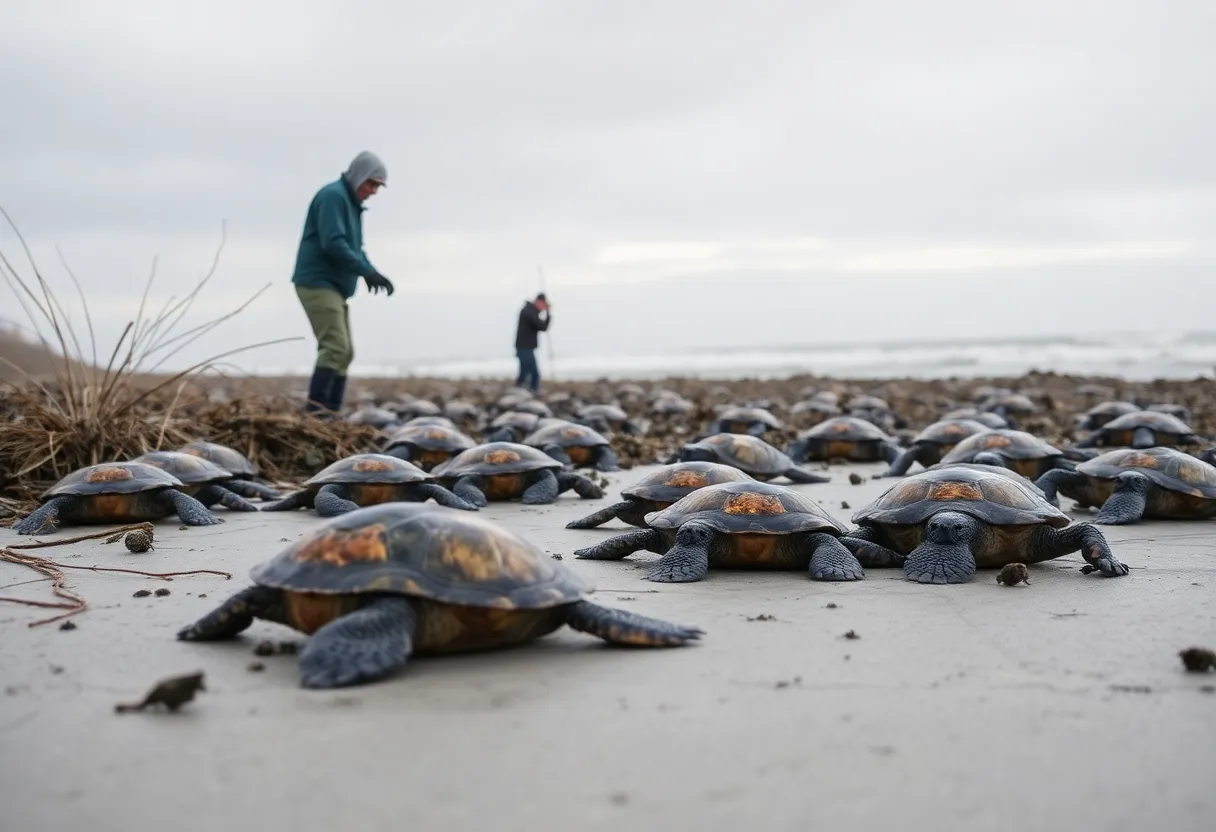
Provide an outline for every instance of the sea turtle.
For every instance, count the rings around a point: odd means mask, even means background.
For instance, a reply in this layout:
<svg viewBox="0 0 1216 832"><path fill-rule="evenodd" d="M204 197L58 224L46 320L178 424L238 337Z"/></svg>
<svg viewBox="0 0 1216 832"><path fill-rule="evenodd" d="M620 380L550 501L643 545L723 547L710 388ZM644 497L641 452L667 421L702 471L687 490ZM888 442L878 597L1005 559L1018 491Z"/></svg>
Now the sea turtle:
<svg viewBox="0 0 1216 832"><path fill-rule="evenodd" d="M369 453L349 456L328 466L306 481L302 489L263 507L262 511L286 511L314 507L319 515L329 518L361 507L390 502L422 502L431 497L442 506L469 511L477 510L477 506L465 501L436 482L436 478L410 462L385 454Z"/></svg>
<svg viewBox="0 0 1216 832"><path fill-rule="evenodd" d="M832 581L858 580L865 576L860 561L838 540L846 529L829 515L815 501L787 487L758 482L727 482L698 489L665 509L644 515L645 528L627 532L574 552L577 558L597 560L618 560L643 549L663 556L648 570L647 579L658 582L686 582L703 580L711 568L781 569L807 570L814 579Z"/></svg>
<svg viewBox="0 0 1216 832"><path fill-rule="evenodd" d="M1060 557L1079 550L1087 563L1086 571L1098 571L1110 577L1126 575L1129 569L1116 558L1098 527L1087 523L1070 525L1070 518L1046 500L1041 491L1004 472L976 464L923 471L898 482L852 518L858 527L840 539L861 559L888 560L902 556L905 578L921 583L962 583L972 578L977 568L999 568L1013 562L1032 563Z"/></svg>
<svg viewBox="0 0 1216 832"><path fill-rule="evenodd" d="M453 427L438 425L405 425L395 431L387 440L383 453L411 462L424 471L430 471L437 465L463 451L476 446L477 441Z"/></svg>
<svg viewBox="0 0 1216 832"><path fill-rule="evenodd" d="M1038 408L1032 400L1024 394L1006 391L982 399L980 409L1000 415L1011 426L1016 426L1015 417L1029 415L1037 412Z"/></svg>
<svg viewBox="0 0 1216 832"><path fill-rule="evenodd" d="M552 410L549 405L542 401L535 399L528 399L519 402L511 408L515 412L529 413L541 418L550 418L554 415Z"/></svg>
<svg viewBox="0 0 1216 832"><path fill-rule="evenodd" d="M196 499L208 509L217 504L234 511L258 511L258 507L227 487L234 479L231 472L200 456L178 451L151 451L134 458L132 462L148 464L161 469L175 477L183 484L177 489Z"/></svg>
<svg viewBox="0 0 1216 832"><path fill-rule="evenodd" d="M372 405L367 405L359 408L349 415L346 420L352 424L365 424L380 429L400 423L400 419L396 413L386 408Z"/></svg>
<svg viewBox="0 0 1216 832"><path fill-rule="evenodd" d="M980 422L990 428L997 429L1006 428L1010 426L1008 421L996 413L982 411L976 408L967 407L954 409L946 413L941 417L942 421L949 420L966 419Z"/></svg>
<svg viewBox="0 0 1216 832"><path fill-rule="evenodd" d="M40 506L12 527L19 534L48 534L57 530L59 524L80 525L156 521L175 513L185 525L200 526L214 525L225 522L214 515L198 500L184 493L184 483L167 472L149 464L130 462L107 462L79 469L65 476L43 494Z"/></svg>
<svg viewBox="0 0 1216 832"><path fill-rule="evenodd" d="M536 430L542 418L533 413L513 410L509 410L500 414L491 421L483 433L487 442L518 442L526 436Z"/></svg>
<svg viewBox="0 0 1216 832"><path fill-rule="evenodd" d="M455 423L447 417L442 415L430 415L426 416L418 416L410 419L401 426L404 427L430 427L434 426L447 428L456 429Z"/></svg>
<svg viewBox="0 0 1216 832"><path fill-rule="evenodd" d="M913 463L919 462L925 468L937 463L961 441L975 434L986 432L990 429L978 421L961 419L939 421L928 426L913 438L911 445L898 456L882 476L893 477L905 475Z"/></svg>
<svg viewBox="0 0 1216 832"><path fill-rule="evenodd" d="M1076 427L1078 431L1091 431L1099 429L1116 418L1131 413L1139 412L1141 408L1133 403L1125 401L1105 401L1090 408L1078 417Z"/></svg>
<svg viewBox="0 0 1216 832"><path fill-rule="evenodd" d="M336 688L380 679L400 669L412 655L470 652L516 645L547 634L565 625L615 644L650 647L679 646L698 639L704 631L593 604L585 598L592 590L577 573L545 554L538 546L486 519L430 505L395 503L363 508L323 523L251 571L252 584L176 635L185 642L233 639L257 618L287 625L310 636L300 652L300 681L304 688Z"/></svg>
<svg viewBox="0 0 1216 832"><path fill-rule="evenodd" d="M779 430L784 426L768 409L757 407L742 407L732 406L722 410L708 428L708 435L723 433L746 434L756 436L762 436L770 430Z"/></svg>
<svg viewBox="0 0 1216 832"><path fill-rule="evenodd" d="M514 409L516 405L534 398L530 390L522 388L512 388L497 399L494 404L494 409L500 413L509 411Z"/></svg>
<svg viewBox="0 0 1216 832"><path fill-rule="evenodd" d="M902 453L891 437L870 421L856 416L841 416L831 418L799 434L797 439L788 446L786 452L790 458L799 463L810 460L827 461L838 458L856 462L885 461L892 464Z"/></svg>
<svg viewBox="0 0 1216 832"><path fill-rule="evenodd" d="M247 498L258 498L264 500L275 500L281 496L276 490L265 484L257 481L260 472L250 459L235 449L218 443L203 441L195 441L176 449L182 452L204 458L229 472L233 476L233 480L225 484L228 489Z"/></svg>
<svg viewBox="0 0 1216 832"><path fill-rule="evenodd" d="M441 416L443 412L439 406L429 400L411 397L404 401L400 402L393 408L400 418L408 422L421 417L432 417Z"/></svg>
<svg viewBox="0 0 1216 832"><path fill-rule="evenodd" d="M476 404L463 400L454 399L445 402L443 409L444 415L454 422L466 426L475 424L481 415L481 410Z"/></svg>
<svg viewBox="0 0 1216 832"><path fill-rule="evenodd" d="M575 467L592 467L601 471L620 471L619 462L606 437L586 426L570 422L547 425L530 434L522 440L522 444L539 449L564 465Z"/></svg>
<svg viewBox="0 0 1216 832"><path fill-rule="evenodd" d="M1057 491L1075 500L1079 506L1100 506L1095 522L1101 524L1118 525L1138 522L1141 518L1167 520L1207 519L1216 516L1216 467L1188 454L1165 446L1146 449L1115 449L1078 465L1075 471L1048 471L1036 483L1054 505Z"/></svg>
<svg viewBox="0 0 1216 832"><path fill-rule="evenodd" d="M660 416L677 416L687 414L695 408L695 404L689 400L675 393L666 392L655 397L651 404L651 412Z"/></svg>
<svg viewBox="0 0 1216 832"><path fill-rule="evenodd" d="M474 505L485 506L488 500L502 501L519 498L526 504L551 504L563 492L571 489L583 499L597 499L603 496L602 489L584 475L562 470L564 465L538 449L523 444L507 442L489 442L465 451L436 467L432 473L456 494Z"/></svg>
<svg viewBox="0 0 1216 832"><path fill-rule="evenodd" d="M596 527L615 519L637 527L645 527L644 517L647 513L664 509L694 491L708 486L728 482L753 482L754 478L735 467L713 462L684 462L670 464L648 474L620 493L624 500L567 524L567 529L582 529Z"/></svg>
<svg viewBox="0 0 1216 832"><path fill-rule="evenodd" d="M1091 434L1073 443L1073 448L1084 449L1099 447L1127 447L1142 449L1198 444L1203 442L1187 424L1176 417L1165 413L1152 411L1137 411L1119 417L1107 423Z"/></svg>
<svg viewBox="0 0 1216 832"><path fill-rule="evenodd" d="M629 435L641 434L641 429L631 420L626 412L618 406L613 404L594 404L582 407L578 411L576 421L593 429L604 433L617 432Z"/></svg>
<svg viewBox="0 0 1216 832"><path fill-rule="evenodd" d="M1008 468L1033 481L1047 471L1057 468L1071 469L1075 466L1065 458L1064 452L1030 433L1006 428L977 433L961 441L941 459L939 465L945 467L958 463L967 463L971 462Z"/></svg>
<svg viewBox="0 0 1216 832"><path fill-rule="evenodd" d="M1184 405L1173 403L1155 403L1149 405L1144 409L1153 412L1158 412L1170 415L1184 422L1189 422L1192 418L1192 414L1190 409Z"/></svg>
<svg viewBox="0 0 1216 832"><path fill-rule="evenodd" d="M787 455L758 437L742 434L716 434L699 441L683 445L672 461L698 461L722 463L740 469L758 481L767 481L782 476L796 483L822 483L830 481L830 477L818 475L800 467Z"/></svg>
<svg viewBox="0 0 1216 832"><path fill-rule="evenodd" d="M818 399L812 398L796 402L790 409L790 415L796 423L808 427L819 424L827 419L841 414L839 407L835 404Z"/></svg>

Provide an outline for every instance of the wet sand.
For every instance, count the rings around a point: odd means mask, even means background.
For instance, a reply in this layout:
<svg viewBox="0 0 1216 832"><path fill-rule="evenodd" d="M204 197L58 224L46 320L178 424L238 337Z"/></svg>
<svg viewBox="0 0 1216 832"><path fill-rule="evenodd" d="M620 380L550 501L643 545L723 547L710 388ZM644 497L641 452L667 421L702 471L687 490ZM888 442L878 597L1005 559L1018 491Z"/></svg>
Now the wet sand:
<svg viewBox="0 0 1216 832"><path fill-rule="evenodd" d="M1006 589L987 571L967 585L936 587L907 584L896 570L870 570L864 582L827 585L794 573L714 572L701 584L663 585L643 581L649 553L614 563L577 561L569 553L627 527L571 532L563 524L611 501L647 468L608 474L612 486L603 501L564 496L553 506L492 505L482 513L533 539L596 584L596 601L705 628L701 644L674 650L619 650L567 629L520 649L483 655L418 659L389 681L327 693L300 689L294 655L253 656L258 640L302 638L286 628L258 622L237 642L205 645L177 643L174 632L244 585L248 569L318 523L313 514L232 514L222 526L179 531L176 522L158 524L156 550L139 556L93 541L38 552L64 562L163 570L213 567L236 577L187 576L168 583L126 575L71 572L69 584L91 602L72 631L25 625L48 611L0 605L0 802L11 830L311 829L522 830L836 829L1099 830L1157 828L1178 832L1215 829L1216 674L1186 674L1176 653L1189 645L1216 646L1216 572L1211 523L1148 523L1104 530L1132 574L1120 580L1081 575L1079 555L1031 567L1031 585ZM113 704L138 699L160 677L205 670L208 690L178 713L114 714ZM849 471L873 476L883 465L836 465L828 484L798 486L843 521L890 484L882 479L850 485ZM49 600L49 585L24 568L0 562L4 594ZM169 587L170 596L132 597L135 590ZM0 545L28 541L0 528Z"/></svg>

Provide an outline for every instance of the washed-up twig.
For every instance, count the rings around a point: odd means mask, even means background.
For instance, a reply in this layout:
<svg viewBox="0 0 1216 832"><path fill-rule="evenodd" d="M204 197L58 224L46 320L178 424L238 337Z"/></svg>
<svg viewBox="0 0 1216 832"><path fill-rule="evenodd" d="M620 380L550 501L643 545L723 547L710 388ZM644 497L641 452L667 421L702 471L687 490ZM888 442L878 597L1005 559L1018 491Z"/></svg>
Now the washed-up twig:
<svg viewBox="0 0 1216 832"><path fill-rule="evenodd" d="M50 541L19 544L12 544L6 548L15 549L33 549L65 545L95 539L105 538L107 543L116 542L127 532L136 531L142 531L152 535L154 531L152 524L147 522L141 522L93 533Z"/></svg>
<svg viewBox="0 0 1216 832"><path fill-rule="evenodd" d="M55 563L40 557L22 554L9 549L0 549L0 559L28 567L52 580L52 594L65 600L61 602L47 602L0 596L0 601L15 603L34 607L63 609L68 611L52 617L32 622L27 626L32 627L65 619L82 612L87 606L86 601L65 587L66 577Z"/></svg>

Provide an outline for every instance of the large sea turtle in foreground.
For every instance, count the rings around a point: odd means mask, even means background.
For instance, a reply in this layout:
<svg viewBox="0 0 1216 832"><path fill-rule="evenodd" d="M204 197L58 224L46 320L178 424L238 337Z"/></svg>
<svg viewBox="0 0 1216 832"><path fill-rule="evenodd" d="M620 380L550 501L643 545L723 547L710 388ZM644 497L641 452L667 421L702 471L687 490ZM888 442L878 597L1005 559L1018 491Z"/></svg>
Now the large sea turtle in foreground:
<svg viewBox="0 0 1216 832"><path fill-rule="evenodd" d="M314 507L320 516L330 517L349 512L361 507L390 502L434 500L441 505L470 512L478 507L467 502L438 484L435 477L409 462L386 454L369 453L350 456L331 464L305 482L304 488L264 507L262 511L285 511Z"/></svg>
<svg viewBox="0 0 1216 832"><path fill-rule="evenodd" d="M710 462L683 462L666 465L646 475L620 493L624 500L566 524L567 529L593 528L617 518L632 526L645 527L645 515L664 509L698 489L725 482L754 482L752 477L736 467Z"/></svg>
<svg viewBox="0 0 1216 832"><path fill-rule="evenodd" d="M229 472L232 476L232 480L224 484L228 490L250 499L274 500L279 498L280 494L270 486L258 481L261 473L250 459L235 449L222 444L205 441L195 441L176 449L182 452L206 459Z"/></svg>
<svg viewBox="0 0 1216 832"><path fill-rule="evenodd" d="M66 476L45 492L40 506L12 527L19 534L45 534L55 532L60 524L81 525L143 522L160 520L175 513L185 525L198 526L216 525L225 521L214 515L198 500L184 493L184 484L174 476L152 465L132 462L108 462L79 469Z"/></svg>
<svg viewBox="0 0 1216 832"><path fill-rule="evenodd" d="M758 437L742 434L716 434L696 442L684 444L672 461L693 461L716 462L738 468L757 480L766 481L782 476L797 484L822 483L830 481L830 477L815 474L796 465L790 457Z"/></svg>
<svg viewBox="0 0 1216 832"><path fill-rule="evenodd" d="M545 504L554 502L561 493L571 489L583 499L597 499L603 496L602 489L584 475L563 470L563 464L536 448L512 442L490 442L467 450L435 468L432 473L458 496L477 506L485 506L489 500L501 501L519 498L526 504Z"/></svg>
<svg viewBox="0 0 1216 832"><path fill-rule="evenodd" d="M1171 448L1159 447L1147 449L1115 449L1078 465L1075 471L1048 471L1035 483L1054 504L1057 491L1074 500L1081 506L1099 506L1100 510L1094 519L1096 523L1114 525L1134 523L1142 519L1181 520L1209 519L1216 516L1216 467L1191 455Z"/></svg>
<svg viewBox="0 0 1216 832"><path fill-rule="evenodd" d="M1010 472L974 464L923 471L897 483L852 518L859 527L840 538L862 560L903 560L905 578L922 583L961 583L970 580L978 568L1000 568L1011 563L1035 563L1079 551L1091 570L1110 577L1126 575L1129 569L1116 558L1100 529L1088 523L1070 525L1070 518L1050 503L1038 489Z"/></svg>
<svg viewBox="0 0 1216 832"><path fill-rule="evenodd" d="M969 437L990 430L984 424L973 420L960 419L939 421L928 426L913 439L911 445L896 458L882 476L887 477L904 476L912 465L918 462L926 468L937 463L959 443Z"/></svg>
<svg viewBox="0 0 1216 832"><path fill-rule="evenodd" d="M308 688L333 688L371 681L398 671L414 655L478 651L517 645L545 635L565 625L615 644L650 647L678 646L700 638L701 630L596 605L585 598L591 590L578 575L528 541L487 520L432 505L394 503L360 509L322 524L252 571L253 584L177 634L182 641L208 641L234 638L258 618L284 624L310 636L300 653L301 684Z"/></svg>
<svg viewBox="0 0 1216 832"><path fill-rule="evenodd" d="M658 582L686 582L703 580L711 568L807 570L812 579L831 581L859 580L865 576L860 561L839 540L845 529L808 496L787 487L757 482L715 484L694 491L667 508L644 516L647 528L630 531L574 552L577 558L616 561L642 549L663 555L648 572L647 579ZM892 557L883 564L896 563L901 559Z"/></svg>

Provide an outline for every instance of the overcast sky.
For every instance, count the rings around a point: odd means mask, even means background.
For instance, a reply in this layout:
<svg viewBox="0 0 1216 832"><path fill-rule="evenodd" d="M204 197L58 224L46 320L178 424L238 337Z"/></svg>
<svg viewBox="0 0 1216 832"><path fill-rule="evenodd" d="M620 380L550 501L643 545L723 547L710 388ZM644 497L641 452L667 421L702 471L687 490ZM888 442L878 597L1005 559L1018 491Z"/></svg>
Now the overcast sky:
<svg viewBox="0 0 1216 832"><path fill-rule="evenodd" d="M554 342L564 353L898 338L1211 327L1216 203L1216 4L1210 0L995 0L670 2L404 2L43 0L0 5L0 203L28 238L49 281L69 293L55 245L82 281L106 345L134 313L153 257L160 256L155 296L181 295L206 270L225 222L228 242L212 285L185 323L228 310L270 283L257 303L181 359L270 338L300 335L310 340L249 354L244 366L311 365L312 341L288 281L308 200L363 148L382 155L390 178L365 215L366 253L398 286L392 299L360 293L352 303L357 362L511 355L515 315L543 265L554 306ZM0 316L21 320L7 288L0 286ZM0 246L13 261L17 246L5 229Z"/></svg>

